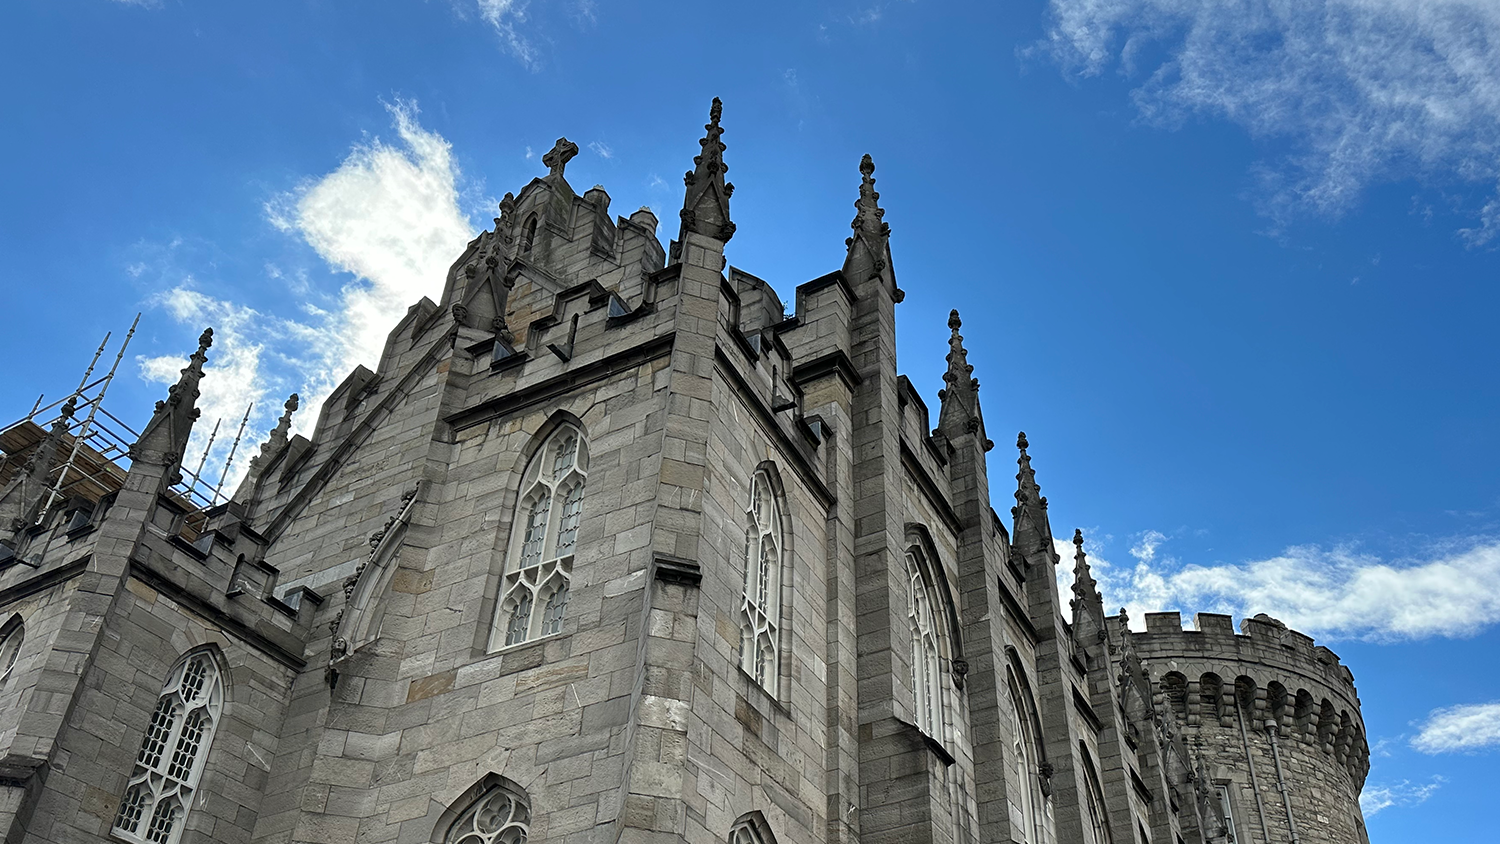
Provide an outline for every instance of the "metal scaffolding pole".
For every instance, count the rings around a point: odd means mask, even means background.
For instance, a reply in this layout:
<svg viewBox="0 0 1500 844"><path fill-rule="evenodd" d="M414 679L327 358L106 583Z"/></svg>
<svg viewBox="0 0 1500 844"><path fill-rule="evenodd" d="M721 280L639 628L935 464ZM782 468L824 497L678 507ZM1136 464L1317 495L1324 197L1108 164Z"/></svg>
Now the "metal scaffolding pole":
<svg viewBox="0 0 1500 844"><path fill-rule="evenodd" d="M68 458L59 473L57 481L50 490L45 505L39 509L38 522L43 519L63 489L68 473L74 466L84 441L92 430L95 417L122 360L138 325L141 314L138 312L107 375L101 381L100 390L96 397L89 402L89 411L86 417L74 435L74 441ZM108 341L110 335L108 333L80 383L78 395L85 389L99 357Z"/></svg>

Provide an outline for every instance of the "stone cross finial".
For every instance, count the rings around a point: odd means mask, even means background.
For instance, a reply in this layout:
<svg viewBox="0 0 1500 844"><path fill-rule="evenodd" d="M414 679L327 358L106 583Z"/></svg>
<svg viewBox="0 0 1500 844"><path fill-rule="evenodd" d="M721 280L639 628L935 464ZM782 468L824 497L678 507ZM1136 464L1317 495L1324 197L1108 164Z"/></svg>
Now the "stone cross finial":
<svg viewBox="0 0 1500 844"><path fill-rule="evenodd" d="M553 148L542 157L543 164L549 167L549 175L562 177L566 164L580 152L577 145L569 141L565 137L558 139Z"/></svg>

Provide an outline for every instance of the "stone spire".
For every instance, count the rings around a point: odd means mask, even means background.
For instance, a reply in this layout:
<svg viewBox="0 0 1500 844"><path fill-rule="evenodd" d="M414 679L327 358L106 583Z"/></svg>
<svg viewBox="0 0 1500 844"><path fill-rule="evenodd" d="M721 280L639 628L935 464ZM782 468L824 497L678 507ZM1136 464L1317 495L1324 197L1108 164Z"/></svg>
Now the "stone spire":
<svg viewBox="0 0 1500 844"><path fill-rule="evenodd" d="M975 434L986 452L993 447L993 443L986 438L978 394L979 380L972 377L973 366L967 363L967 354L960 331L962 323L957 309L950 311L948 323L951 333L949 342L950 350L946 358L949 367L943 376L946 387L938 393L941 404L938 430L951 441L966 432Z"/></svg>
<svg viewBox="0 0 1500 844"><path fill-rule="evenodd" d="M1019 515L1018 511L1029 507L1044 511L1047 505L1046 497L1040 495L1040 489L1035 478L1035 473L1031 465L1031 459L1027 450L1029 445L1025 432L1018 432L1017 447L1019 451L1018 464L1019 470L1017 476L1018 486L1015 496L1018 503L1016 508L1013 508L1013 515Z"/></svg>
<svg viewBox="0 0 1500 844"><path fill-rule="evenodd" d="M861 182L859 196L855 203L856 214L851 224L854 233L845 241L848 251L843 269L846 280L853 285L871 278L883 277L890 268L889 225L883 221L884 211L878 204L880 194L875 190L874 165L871 155L865 154L860 162ZM893 276L889 283L894 302L899 303L905 296L895 285Z"/></svg>
<svg viewBox="0 0 1500 844"><path fill-rule="evenodd" d="M232 499L246 505L253 501L262 475L271 462L289 443L292 418L299 405L300 400L298 393L292 393L284 404L284 412L255 456L251 458L246 473Z"/></svg>
<svg viewBox="0 0 1500 844"><path fill-rule="evenodd" d="M1052 544L1052 537L1047 512L1047 498L1041 495L1027 449L1029 445L1025 433L1021 431L1018 435L1017 446L1019 450L1016 499L1017 505L1011 509L1015 520L1013 533L1015 546L1029 562L1032 553L1041 553L1055 566L1060 560Z"/></svg>
<svg viewBox="0 0 1500 844"><path fill-rule="evenodd" d="M701 153L694 157L695 170L686 172L684 179L686 187L684 203L681 213L682 226L679 241L690 231L727 243L733 235L736 227L730 218L729 200L735 187L724 178L727 168L722 156L727 146L720 140L723 130L720 125L722 102L715 96L710 112L710 122L705 124L706 136L700 140Z"/></svg>
<svg viewBox="0 0 1500 844"><path fill-rule="evenodd" d="M189 360L188 366L183 369L178 383L171 386L166 400L157 402L153 416L130 449L130 456L133 462L166 467L165 482L168 486L181 481L180 464L194 423L201 414L196 407L207 349L212 345L213 329L208 327L200 336L198 347Z"/></svg>
<svg viewBox="0 0 1500 844"><path fill-rule="evenodd" d="M1083 546L1084 540L1081 529L1075 529L1075 534L1072 541L1075 546L1074 582L1072 588L1076 600L1096 600L1100 597L1096 582L1093 577Z"/></svg>

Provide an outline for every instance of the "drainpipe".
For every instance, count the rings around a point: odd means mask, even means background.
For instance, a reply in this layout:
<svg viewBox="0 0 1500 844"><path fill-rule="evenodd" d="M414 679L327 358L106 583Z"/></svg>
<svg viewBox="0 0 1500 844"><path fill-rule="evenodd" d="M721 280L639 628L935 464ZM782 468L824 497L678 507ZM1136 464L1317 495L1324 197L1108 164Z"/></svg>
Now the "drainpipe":
<svg viewBox="0 0 1500 844"><path fill-rule="evenodd" d="M1243 707L1236 704L1235 709L1238 717L1245 757L1262 831L1263 841L1271 842L1262 798L1258 785L1258 780L1251 754Z"/></svg>
<svg viewBox="0 0 1500 844"><path fill-rule="evenodd" d="M1278 736L1279 728L1274 722L1268 722L1267 731L1274 758L1278 789L1282 798L1290 831L1290 839L1293 844L1299 844L1299 836L1297 827L1294 817L1288 789L1284 778L1279 753Z"/></svg>

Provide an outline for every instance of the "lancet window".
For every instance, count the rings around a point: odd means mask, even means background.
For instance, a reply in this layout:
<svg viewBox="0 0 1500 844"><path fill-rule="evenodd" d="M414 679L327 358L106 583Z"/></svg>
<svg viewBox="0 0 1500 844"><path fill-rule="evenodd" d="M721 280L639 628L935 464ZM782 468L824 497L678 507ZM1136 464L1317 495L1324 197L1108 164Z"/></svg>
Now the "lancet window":
<svg viewBox="0 0 1500 844"><path fill-rule="evenodd" d="M513 524L510 548L501 584L492 647L506 647L561 632L568 602L573 563L584 508L588 462L588 444L582 432L573 425L562 425L552 432L530 460L524 473Z"/></svg>
<svg viewBox="0 0 1500 844"><path fill-rule="evenodd" d="M749 504L745 515L744 588L741 609L741 639L740 652L741 668L765 689L773 692L779 668L780 591L784 543L781 528L780 509L769 473L761 469L752 476Z"/></svg>
<svg viewBox="0 0 1500 844"><path fill-rule="evenodd" d="M145 735L113 825L112 833L123 840L145 844L175 844L182 834L220 717L223 703L223 688L219 665L210 652L200 651L188 655L172 669L150 718Z"/></svg>
<svg viewBox="0 0 1500 844"><path fill-rule="evenodd" d="M1018 677L1014 667L1007 667L1008 686L1014 713L1013 764L1020 789L1020 808L1024 819L1022 831L1026 844L1042 844L1046 839L1047 826L1045 822L1046 798L1042 790L1041 765L1038 750L1038 739L1035 729L1035 709L1029 691Z"/></svg>
<svg viewBox="0 0 1500 844"><path fill-rule="evenodd" d="M16 665L21 647L24 641L24 625L18 621L9 627L0 638L0 688L4 687L9 681Z"/></svg>
<svg viewBox="0 0 1500 844"><path fill-rule="evenodd" d="M940 739L943 722L940 648L933 588L927 577L916 548L906 553L906 565L908 616L911 638L910 680L914 695L916 725L926 734Z"/></svg>

